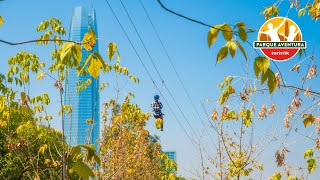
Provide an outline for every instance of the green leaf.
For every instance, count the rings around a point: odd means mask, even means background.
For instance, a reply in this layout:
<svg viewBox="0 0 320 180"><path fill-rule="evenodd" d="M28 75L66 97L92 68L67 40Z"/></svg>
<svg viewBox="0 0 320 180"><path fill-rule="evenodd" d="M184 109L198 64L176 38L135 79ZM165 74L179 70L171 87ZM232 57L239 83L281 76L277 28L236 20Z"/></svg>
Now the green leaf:
<svg viewBox="0 0 320 180"><path fill-rule="evenodd" d="M72 67L77 66L80 64L82 57L82 52L81 47L79 44L71 42L65 42L60 49L60 58L62 62L64 65L68 65ZM72 63L71 59L75 59L74 60Z"/></svg>
<svg viewBox="0 0 320 180"><path fill-rule="evenodd" d="M97 162L100 166L100 159L96 154L96 153L95 149L93 145L81 145L81 147L85 148L87 151L87 159L89 162L92 158L92 156L95 160L95 162Z"/></svg>
<svg viewBox="0 0 320 180"><path fill-rule="evenodd" d="M80 154L81 153L81 149L79 144L78 146L72 147L71 156L72 158Z"/></svg>
<svg viewBox="0 0 320 180"><path fill-rule="evenodd" d="M218 29L221 28L221 25L219 25L217 26L211 27L208 33L207 42L208 40L208 46L211 47L211 46L216 40L220 30Z"/></svg>
<svg viewBox="0 0 320 180"><path fill-rule="evenodd" d="M265 81L266 83L266 81L268 78L268 73L262 73L261 79L260 83L263 84Z"/></svg>
<svg viewBox="0 0 320 180"><path fill-rule="evenodd" d="M99 61L101 61L102 64L104 61L101 55L96 51L94 51L93 54ZM103 61L103 62L102 63L102 61Z"/></svg>
<svg viewBox="0 0 320 180"><path fill-rule="evenodd" d="M314 123L314 118L312 114L310 114L306 117L308 118L305 118L303 122L304 124L304 126L305 128L310 125Z"/></svg>
<svg viewBox="0 0 320 180"><path fill-rule="evenodd" d="M88 69L87 69L90 75L95 78L97 79L100 73L100 68L101 70L102 65L101 61L94 56L93 56L90 62Z"/></svg>
<svg viewBox="0 0 320 180"><path fill-rule="evenodd" d="M96 35L92 28L89 25L88 30L89 28L89 32L85 33L84 37L82 41L82 44L84 48L88 51L91 51L94 46L96 43Z"/></svg>
<svg viewBox="0 0 320 180"><path fill-rule="evenodd" d="M75 66L79 65L82 59L82 49L80 45L78 44L74 44L74 46L72 46L71 50L72 56L75 61L74 64Z"/></svg>
<svg viewBox="0 0 320 180"><path fill-rule="evenodd" d="M247 60L247 56L245 50L244 49L238 41L236 39L236 44L242 53L246 60Z"/></svg>
<svg viewBox="0 0 320 180"><path fill-rule="evenodd" d="M270 94L272 94L276 87L276 80L275 75L269 68L267 72L268 74L268 82L267 82Z"/></svg>
<svg viewBox="0 0 320 180"><path fill-rule="evenodd" d="M270 60L268 58L260 56L261 57L257 57L255 60L256 67L258 67L262 72L266 73L270 65Z"/></svg>
<svg viewBox="0 0 320 180"><path fill-rule="evenodd" d="M246 42L247 38L247 34L244 28L240 27L242 28L239 27L239 31L238 32L240 39L244 42Z"/></svg>
<svg viewBox="0 0 320 180"><path fill-rule="evenodd" d="M222 92L219 99L219 103L222 104L228 100L230 95L234 93L235 93L235 88L234 90L233 86L230 85L226 87Z"/></svg>
<svg viewBox="0 0 320 180"><path fill-rule="evenodd" d="M222 32L223 36L226 41L231 41L232 39L233 34L231 26L227 24L223 24L221 28L223 30Z"/></svg>
<svg viewBox="0 0 320 180"><path fill-rule="evenodd" d="M236 51L236 47L237 47L235 43L233 41L229 41L228 43L227 41L227 45L229 48L230 56L231 54L232 58L234 58Z"/></svg>
<svg viewBox="0 0 320 180"><path fill-rule="evenodd" d="M303 54L304 53L306 57L306 49L299 49L298 53L299 51L299 58L300 60Z"/></svg>
<svg viewBox="0 0 320 180"><path fill-rule="evenodd" d="M220 62L221 60L227 57L228 53L228 46L223 46L219 51L217 56L216 63Z"/></svg>
<svg viewBox="0 0 320 180"><path fill-rule="evenodd" d="M248 128L252 122L251 111L250 110L246 110L246 115L243 121L244 125L245 123L246 128Z"/></svg>
<svg viewBox="0 0 320 180"><path fill-rule="evenodd" d="M238 117L235 113L234 110L230 110L232 111L228 112L226 116L222 117L221 121L222 120L234 120L238 119Z"/></svg>
<svg viewBox="0 0 320 180"><path fill-rule="evenodd" d="M256 77L257 78L258 78L261 71L261 70L257 65L256 60L254 63L254 70Z"/></svg>
<svg viewBox="0 0 320 180"><path fill-rule="evenodd" d="M81 177L87 179L90 177L94 177L94 174L92 170L80 159L78 159L74 164L70 170L68 170L72 172L74 171Z"/></svg>
<svg viewBox="0 0 320 180"><path fill-rule="evenodd" d="M247 25L243 22L238 22L238 24L237 22L235 26L238 26L238 28L245 28L246 26Z"/></svg>
<svg viewBox="0 0 320 180"><path fill-rule="evenodd" d="M63 44L60 50L60 57L62 61L62 62L66 62L71 58L70 54L72 46L76 43L68 42L67 42Z"/></svg>
<svg viewBox="0 0 320 180"><path fill-rule="evenodd" d="M308 170L309 174L314 171L315 171L317 164L315 159L310 159L307 161L308 165Z"/></svg>
<svg viewBox="0 0 320 180"><path fill-rule="evenodd" d="M108 48L108 56L110 61L111 61L114 55L117 50L117 46L116 43L109 43Z"/></svg>

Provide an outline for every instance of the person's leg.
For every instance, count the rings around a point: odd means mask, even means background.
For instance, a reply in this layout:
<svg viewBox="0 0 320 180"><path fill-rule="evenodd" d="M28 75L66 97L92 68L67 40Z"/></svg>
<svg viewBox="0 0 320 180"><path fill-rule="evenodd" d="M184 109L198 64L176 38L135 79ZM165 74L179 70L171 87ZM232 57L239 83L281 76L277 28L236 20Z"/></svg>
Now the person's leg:
<svg viewBox="0 0 320 180"><path fill-rule="evenodd" d="M163 128L164 120L161 126L161 131L163 131ZM162 115L160 117L163 121L163 115Z"/></svg>

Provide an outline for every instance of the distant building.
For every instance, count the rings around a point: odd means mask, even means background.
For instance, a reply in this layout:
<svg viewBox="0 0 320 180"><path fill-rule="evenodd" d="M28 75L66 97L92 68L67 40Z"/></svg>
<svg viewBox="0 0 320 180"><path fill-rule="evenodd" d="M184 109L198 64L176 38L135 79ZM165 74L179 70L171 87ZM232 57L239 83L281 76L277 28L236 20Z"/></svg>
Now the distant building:
<svg viewBox="0 0 320 180"><path fill-rule="evenodd" d="M173 160L173 161L177 162L176 151L165 151L165 154L168 155L169 159Z"/></svg>
<svg viewBox="0 0 320 180"><path fill-rule="evenodd" d="M71 105L72 109L72 113L70 115L66 115L65 122L65 131L66 141L71 145L83 144L89 142L95 145L96 149L98 145L97 139L99 138L100 129L99 104L99 78L96 79L90 76L89 74L85 76L83 75L78 76L75 69L69 70L69 75L66 80L65 95L65 105ZM88 26L90 26L95 32L97 35L97 24L96 19L95 10L91 8L88 9L83 7L75 7L72 17L69 39L74 41L81 42L83 38L85 33L89 32ZM89 78L92 82L91 85L87 86L86 89L81 91L77 94L76 91L77 87L77 83L82 80L87 81ZM98 43L96 43L91 52L82 49L82 59L81 63L83 63L88 54L94 51L98 51ZM93 128L91 124L87 124L85 120L92 119L94 123Z"/></svg>

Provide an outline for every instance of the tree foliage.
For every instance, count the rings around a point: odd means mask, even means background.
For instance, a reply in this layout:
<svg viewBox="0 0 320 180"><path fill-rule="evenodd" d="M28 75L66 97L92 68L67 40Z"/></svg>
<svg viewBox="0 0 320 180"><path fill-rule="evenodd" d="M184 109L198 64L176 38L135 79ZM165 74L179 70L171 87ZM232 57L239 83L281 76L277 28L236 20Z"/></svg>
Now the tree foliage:
<svg viewBox="0 0 320 180"><path fill-rule="evenodd" d="M117 105L114 100L104 104L104 105L107 110L106 112L112 112L112 116L104 123L109 123L109 126L104 126L101 142L101 146L100 149L102 154L101 159L102 160L101 167L103 171L100 176L105 179L174 179L175 175L172 173L177 171L177 166L175 162L169 159L167 155L162 152L161 145L157 142L157 138L153 138L145 128L146 123L151 116L149 113L143 113L137 104L132 104L128 95L121 105Z"/></svg>

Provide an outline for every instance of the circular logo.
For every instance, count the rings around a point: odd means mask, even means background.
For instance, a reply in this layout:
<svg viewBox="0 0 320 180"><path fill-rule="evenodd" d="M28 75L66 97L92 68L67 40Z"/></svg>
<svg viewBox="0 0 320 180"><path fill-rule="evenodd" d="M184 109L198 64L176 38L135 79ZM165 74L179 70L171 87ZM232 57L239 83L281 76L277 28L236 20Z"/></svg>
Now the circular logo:
<svg viewBox="0 0 320 180"><path fill-rule="evenodd" d="M276 17L271 19L270 19L263 24L260 29L258 35L258 40L254 42L254 48L259 48L264 55L269 58L276 61L284 61L288 60L296 55L300 49L305 49L307 45L305 41L302 41L302 33L298 25L292 20L288 18L282 17Z"/></svg>

